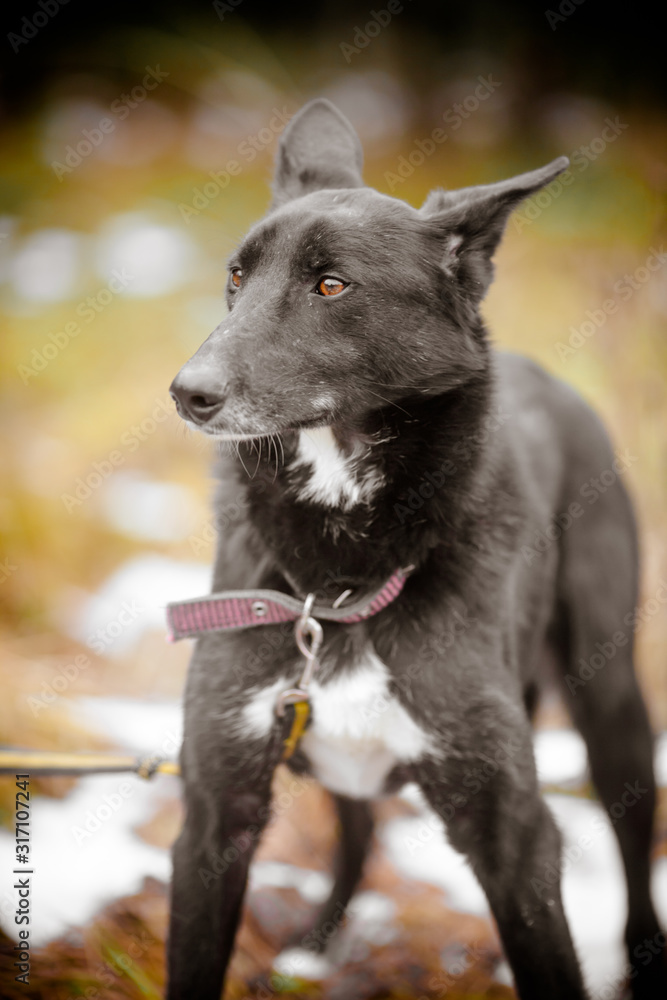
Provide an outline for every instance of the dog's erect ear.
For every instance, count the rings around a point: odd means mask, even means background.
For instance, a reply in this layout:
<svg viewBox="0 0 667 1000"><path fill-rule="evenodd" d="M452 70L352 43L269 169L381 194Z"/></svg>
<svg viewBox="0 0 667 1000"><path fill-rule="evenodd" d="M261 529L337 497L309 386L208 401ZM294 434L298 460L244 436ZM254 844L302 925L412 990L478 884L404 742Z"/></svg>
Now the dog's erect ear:
<svg viewBox="0 0 667 1000"><path fill-rule="evenodd" d="M544 167L501 182L451 191L437 190L430 193L420 212L441 235L443 242L443 268L453 274L459 274L472 296L478 300L483 297L491 281L493 273L491 259L501 239L508 217L520 202L545 186L569 166L568 157L560 157Z"/></svg>
<svg viewBox="0 0 667 1000"><path fill-rule="evenodd" d="M358 136L345 116L327 100L322 98L311 101L292 118L281 136L278 149L274 185L274 206L317 190L336 188L354 188L364 186L361 174L363 155Z"/></svg>

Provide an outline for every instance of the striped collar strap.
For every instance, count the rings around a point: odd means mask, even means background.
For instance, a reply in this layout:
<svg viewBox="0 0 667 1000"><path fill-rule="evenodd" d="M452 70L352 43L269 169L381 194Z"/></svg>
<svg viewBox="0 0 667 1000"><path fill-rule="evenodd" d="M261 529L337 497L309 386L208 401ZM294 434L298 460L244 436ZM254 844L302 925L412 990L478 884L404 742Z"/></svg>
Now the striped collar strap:
<svg viewBox="0 0 667 1000"><path fill-rule="evenodd" d="M169 641L195 637L207 633L240 629L260 625L280 623L299 620L304 610L304 602L282 592L258 589L220 592L209 596L167 604L168 637ZM370 596L343 606L335 607L314 604L309 613L313 618L344 623L358 623L380 612L398 597L413 566L395 572L380 589Z"/></svg>

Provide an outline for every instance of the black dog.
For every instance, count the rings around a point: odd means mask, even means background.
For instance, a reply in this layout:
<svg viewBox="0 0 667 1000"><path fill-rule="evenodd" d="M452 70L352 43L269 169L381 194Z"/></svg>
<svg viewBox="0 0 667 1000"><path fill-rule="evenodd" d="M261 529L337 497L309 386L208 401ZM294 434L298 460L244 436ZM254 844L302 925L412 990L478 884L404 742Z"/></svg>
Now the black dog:
<svg viewBox="0 0 667 1000"><path fill-rule="evenodd" d="M416 781L458 850L465 853L485 890L522 1000L583 998L586 994L553 872L559 867L560 835L538 792L530 729L540 661L549 644L565 678L617 633L637 601L637 548L632 508L619 478L592 505L582 504L581 488L592 477L614 467L614 454L599 420L572 391L526 360L492 352L478 309L492 278L492 258L511 210L565 169L567 159L495 185L432 193L420 211L362 185L360 141L345 118L325 100L311 102L290 122L280 141L273 204L231 258L227 291L229 314L179 374L170 388L182 418L213 438L237 442L234 495L243 514L219 540L213 589L269 588L304 599L311 593L356 600L378 589L401 567L414 567L401 593L385 610L353 625L326 621L319 665L311 689L312 720L289 763L293 771L312 773L333 792L341 824L341 850L332 897L318 916L317 927L350 900L373 832L370 799ZM273 709L282 690L294 686L304 663L290 633L275 624L200 637L188 677L182 759L187 816L175 850L169 957L171 1000L218 998L237 930L251 855L267 816L280 722ZM562 686L573 718L586 740L594 784L611 815L629 784L642 792L615 826L627 875L629 972L634 998L667 997L663 956L646 961L646 941L662 941L649 890L649 861L655 800L651 732L634 673L631 638L590 681ZM483 784L473 777L490 760L496 775ZM267 640L276 652L270 659L256 653Z"/></svg>

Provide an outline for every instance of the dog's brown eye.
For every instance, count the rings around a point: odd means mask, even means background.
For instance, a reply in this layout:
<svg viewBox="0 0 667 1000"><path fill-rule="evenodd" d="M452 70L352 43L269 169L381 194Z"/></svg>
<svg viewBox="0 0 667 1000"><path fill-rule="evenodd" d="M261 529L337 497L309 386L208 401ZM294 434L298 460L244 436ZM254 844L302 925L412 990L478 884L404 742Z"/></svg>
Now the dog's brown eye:
<svg viewBox="0 0 667 1000"><path fill-rule="evenodd" d="M321 279L317 286L317 292L322 295L327 296L331 296L339 294L346 287L346 283L335 277L328 276Z"/></svg>
<svg viewBox="0 0 667 1000"><path fill-rule="evenodd" d="M242 269L237 267L232 269L230 275L231 279L231 283L237 288L241 286L242 282Z"/></svg>

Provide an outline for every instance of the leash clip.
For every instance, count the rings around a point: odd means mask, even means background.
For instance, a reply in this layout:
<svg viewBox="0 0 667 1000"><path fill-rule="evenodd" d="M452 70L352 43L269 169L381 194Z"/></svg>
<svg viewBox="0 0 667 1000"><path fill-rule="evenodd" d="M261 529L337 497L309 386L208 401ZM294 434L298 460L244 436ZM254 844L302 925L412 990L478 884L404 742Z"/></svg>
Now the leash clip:
<svg viewBox="0 0 667 1000"><path fill-rule="evenodd" d="M315 595L311 593L306 598L302 612L295 624L295 641L306 662L296 687L285 690L278 697L275 708L278 718L284 718L287 706L293 706L294 713L290 731L283 743L283 761L288 760L294 752L308 724L311 713L311 702L308 689L317 665L317 656L323 640L323 630L321 624L310 615L313 606Z"/></svg>
<svg viewBox="0 0 667 1000"><path fill-rule="evenodd" d="M298 687L306 689L308 687L317 664L317 658L323 639L323 630L319 621L309 615L314 602L315 596L312 592L307 596L302 613L295 623L295 637L298 648L306 660L306 664Z"/></svg>
<svg viewBox="0 0 667 1000"><path fill-rule="evenodd" d="M319 621L309 615L315 599L315 594L311 593L306 598L302 612L295 624L294 631L296 643L306 662L296 687L285 690L279 696L276 703L276 714L280 717L284 716L286 706L295 704L301 701L310 702L308 689L317 665L317 656L323 640L323 630Z"/></svg>

